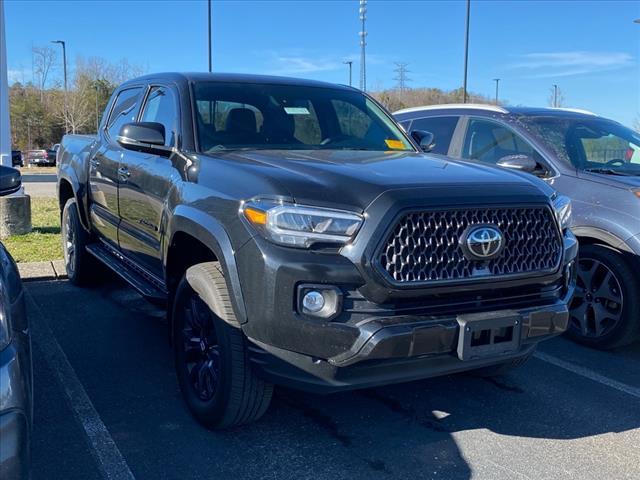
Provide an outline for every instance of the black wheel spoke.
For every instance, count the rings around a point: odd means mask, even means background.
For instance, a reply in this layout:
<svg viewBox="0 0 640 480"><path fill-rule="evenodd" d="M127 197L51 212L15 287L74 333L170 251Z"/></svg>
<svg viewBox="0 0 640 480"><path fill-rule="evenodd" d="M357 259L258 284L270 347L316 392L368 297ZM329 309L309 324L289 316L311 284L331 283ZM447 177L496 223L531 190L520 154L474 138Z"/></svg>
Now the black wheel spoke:
<svg viewBox="0 0 640 480"><path fill-rule="evenodd" d="M184 305L183 311L184 319L184 328L182 332L183 360L189 372L190 383L194 393L203 401L209 401L215 396L219 382L221 357L215 334L212 315L205 303L201 299L194 291Z"/></svg>

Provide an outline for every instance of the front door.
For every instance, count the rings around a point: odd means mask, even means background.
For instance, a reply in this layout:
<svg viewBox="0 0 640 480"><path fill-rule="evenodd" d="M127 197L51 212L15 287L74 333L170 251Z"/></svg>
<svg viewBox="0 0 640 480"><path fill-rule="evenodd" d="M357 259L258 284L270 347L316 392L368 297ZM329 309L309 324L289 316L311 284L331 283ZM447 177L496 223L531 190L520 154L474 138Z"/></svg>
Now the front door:
<svg viewBox="0 0 640 480"><path fill-rule="evenodd" d="M92 227L99 232L101 237L114 246L118 246L117 232L119 221L118 198L119 168L124 149L116 141L120 129L124 124L135 120L139 107L139 103L143 87L135 87L120 91L115 99L108 119L98 134L100 141L100 147L90 159L89 172L89 178L91 202L90 214Z"/></svg>
<svg viewBox="0 0 640 480"><path fill-rule="evenodd" d="M180 176L171 159L165 156L126 150L123 156L120 168L122 176L119 191L119 208L121 221L119 228L119 243L121 251L129 258L159 278L162 278L162 239L166 224L166 205L171 186L180 181ZM175 93L167 86L153 86L149 91L143 106L139 121L161 123L165 128L165 146L176 146L176 137L178 118L178 107Z"/></svg>

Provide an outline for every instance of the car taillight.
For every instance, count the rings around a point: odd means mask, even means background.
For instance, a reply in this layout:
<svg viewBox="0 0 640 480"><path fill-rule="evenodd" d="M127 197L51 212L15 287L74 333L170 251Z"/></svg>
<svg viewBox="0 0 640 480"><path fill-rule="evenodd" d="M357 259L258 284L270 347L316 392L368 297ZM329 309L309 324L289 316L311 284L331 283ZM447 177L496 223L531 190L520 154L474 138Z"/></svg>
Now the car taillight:
<svg viewBox="0 0 640 480"><path fill-rule="evenodd" d="M630 162L633 156L634 152L635 151L631 148L628 148L628 149L625 154L625 160L629 162Z"/></svg>

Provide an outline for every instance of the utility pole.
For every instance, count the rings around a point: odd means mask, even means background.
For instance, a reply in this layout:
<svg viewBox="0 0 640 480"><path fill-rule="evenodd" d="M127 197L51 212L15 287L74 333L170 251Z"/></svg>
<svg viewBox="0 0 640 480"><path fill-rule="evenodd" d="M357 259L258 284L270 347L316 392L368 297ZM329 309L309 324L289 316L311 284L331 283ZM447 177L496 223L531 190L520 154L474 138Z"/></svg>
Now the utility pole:
<svg viewBox="0 0 640 480"><path fill-rule="evenodd" d="M499 101L499 86L500 78L496 78L492 80L496 83L495 88L495 104L498 105Z"/></svg>
<svg viewBox="0 0 640 480"><path fill-rule="evenodd" d="M347 65L348 65L349 77L349 86L352 86L352 67L353 61L349 60L342 62Z"/></svg>
<svg viewBox="0 0 640 480"><path fill-rule="evenodd" d="M211 8L212 10L211 0L208 0L208 70L210 74L212 71L212 23Z"/></svg>
<svg viewBox="0 0 640 480"><path fill-rule="evenodd" d="M553 84L554 91L553 102L553 107L556 108L558 107L558 86L557 84Z"/></svg>
<svg viewBox="0 0 640 480"><path fill-rule="evenodd" d="M394 79L398 82L397 84L397 88L400 94L403 95L407 87L407 82L411 80L405 75L410 71L406 68L408 65L408 63L395 63L397 68L393 70L398 74Z"/></svg>
<svg viewBox="0 0 640 480"><path fill-rule="evenodd" d="M463 92L463 103L467 103L467 87L468 65L468 57L469 39L470 17L470 0L467 0L466 5L465 35L464 61L464 69Z"/></svg>
<svg viewBox="0 0 640 480"><path fill-rule="evenodd" d="M360 89L364 92L366 92L366 54L365 56L366 38L367 35L365 23L366 19L366 8L367 0L360 0L359 16L361 23L361 31L359 32L360 38L361 53L360 64Z"/></svg>
<svg viewBox="0 0 640 480"><path fill-rule="evenodd" d="M59 44L62 46L63 56L63 61L64 83L64 115L65 129L65 133L68 133L68 124L67 119L68 115L67 106L68 88L67 75L66 45L65 41L61 40L57 40L50 43Z"/></svg>

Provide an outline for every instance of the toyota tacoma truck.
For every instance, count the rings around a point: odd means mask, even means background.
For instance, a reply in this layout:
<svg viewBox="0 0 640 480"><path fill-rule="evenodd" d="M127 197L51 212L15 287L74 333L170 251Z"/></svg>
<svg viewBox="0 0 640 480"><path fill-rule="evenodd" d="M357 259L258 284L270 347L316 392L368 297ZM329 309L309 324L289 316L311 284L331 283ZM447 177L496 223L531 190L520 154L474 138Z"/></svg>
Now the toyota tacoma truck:
<svg viewBox="0 0 640 480"><path fill-rule="evenodd" d="M465 163L422 153L432 140L430 135L410 137L374 99L356 89L313 81L252 75L167 73L146 76L126 82L113 93L96 136L65 135L60 148L58 186L64 254L69 281L82 286L100 278L103 265L111 269L152 302L166 305L178 381L185 401L195 418L209 428L226 428L256 420L266 412L275 384L323 393L395 383L471 370L490 375L518 365L530 357L538 342L564 332L568 321L568 306L575 284L576 239L569 229L571 203L542 181L521 173Z"/></svg>

